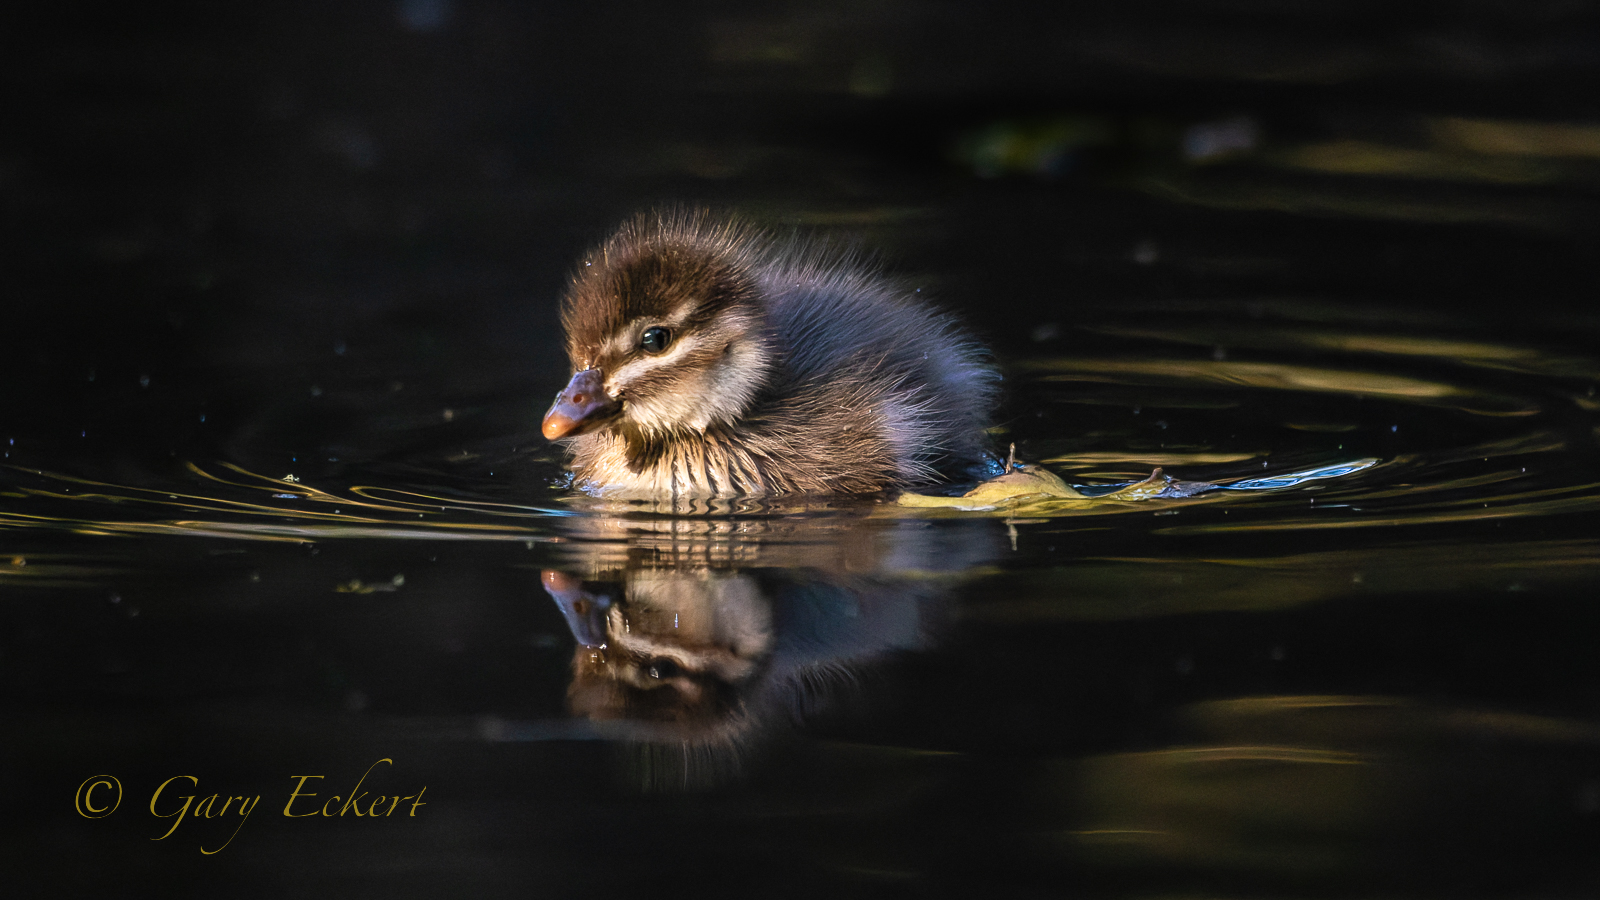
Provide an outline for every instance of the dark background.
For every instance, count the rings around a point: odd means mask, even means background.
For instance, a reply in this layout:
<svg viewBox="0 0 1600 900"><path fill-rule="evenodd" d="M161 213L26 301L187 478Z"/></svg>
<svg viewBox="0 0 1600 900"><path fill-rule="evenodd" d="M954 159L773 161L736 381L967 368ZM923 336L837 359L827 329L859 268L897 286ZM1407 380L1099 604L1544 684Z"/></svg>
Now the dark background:
<svg viewBox="0 0 1600 900"><path fill-rule="evenodd" d="M176 450L261 444L260 409L313 388L354 390L369 407L399 367L413 374L406 391L438 390L441 406L526 390L543 399L561 380L553 311L568 265L622 216L657 203L706 203L779 228L819 228L879 251L890 267L963 315L1008 357L1035 350L1036 327L1128 300L1284 297L1471 313L1523 329L1553 314L1590 314L1600 150L1589 132L1576 151L1484 156L1440 143L1436 123L1454 117L1582 125L1597 119L1600 13L1589 3L1140 2L1136 3L528 4L468 0L234 4L13 4L3 15L6 120L0 135L0 292L7 315L0 351L7 436ZM1284 163L1302 149L1346 141L1402 155L1345 168ZM1242 121L1253 138L1245 151L1203 158L1184 151L1196 128ZM467 434L504 434L510 420L460 421Z"/></svg>

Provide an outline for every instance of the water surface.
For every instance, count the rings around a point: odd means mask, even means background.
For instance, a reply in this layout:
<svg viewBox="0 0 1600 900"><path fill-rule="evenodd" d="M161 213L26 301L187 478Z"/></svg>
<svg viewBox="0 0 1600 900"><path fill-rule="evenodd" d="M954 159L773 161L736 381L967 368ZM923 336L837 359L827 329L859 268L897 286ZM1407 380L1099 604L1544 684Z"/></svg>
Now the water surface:
<svg viewBox="0 0 1600 900"><path fill-rule="evenodd" d="M1118 894L1209 883L1244 892L1410 891L1427 884L1578 889L1589 883L1600 778L1587 600L1600 573L1594 343L1585 332L1529 345L1445 317L1413 324L1354 306L1186 302L1098 310L1061 323L1034 354L1005 359L1013 392L995 437L1092 494L1163 471L1221 487L1191 497L980 513L926 513L875 500L658 507L590 501L566 489L555 451L515 436L345 465L254 422L219 443L249 452L144 466L55 447L13 445L6 473L7 678L18 701L20 791L42 806L102 769L122 779L130 809L119 821L52 816L54 841L136 868L222 847L232 827L199 818L151 845L171 824L146 811L150 790L174 774L266 800L201 880L230 887L265 878L275 892L346 870L374 879L405 871L492 888L521 881L626 888L641 876L759 891L771 881L854 893L1004 885ZM427 785L427 805L405 820L293 819L279 813L295 775L354 782L377 759L376 792ZM540 400L490 386L476 408L511 418ZM303 423L327 398L308 394L274 421ZM634 833L627 869L611 866L617 832ZM403 403L366 415L428 417Z"/></svg>

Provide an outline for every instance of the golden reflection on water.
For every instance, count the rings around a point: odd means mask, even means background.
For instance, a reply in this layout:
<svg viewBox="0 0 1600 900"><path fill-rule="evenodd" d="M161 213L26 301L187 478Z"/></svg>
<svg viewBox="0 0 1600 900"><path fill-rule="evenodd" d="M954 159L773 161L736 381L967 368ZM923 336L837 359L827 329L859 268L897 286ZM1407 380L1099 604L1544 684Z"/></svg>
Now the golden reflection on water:
<svg viewBox="0 0 1600 900"><path fill-rule="evenodd" d="M1038 846L1044 852L1111 867L1177 866L1264 873L1377 872L1390 862L1390 844L1399 839L1406 852L1422 852L1432 844L1460 853L1464 842L1496 840L1568 813L1568 796L1581 785L1582 770L1566 761L1570 749L1592 753L1600 744L1600 727L1584 721L1449 706L1391 697L1311 696L1254 697L1197 703L1179 712L1180 745L1156 750L1105 754L1041 768L1037 787L1042 797ZM1488 836L1472 830L1488 824L1435 819L1422 831L1419 810L1474 809L1483 801L1473 799L1493 781L1495 766L1520 763L1536 793L1500 807ZM1496 762L1484 761L1482 747L1498 747Z"/></svg>
<svg viewBox="0 0 1600 900"><path fill-rule="evenodd" d="M1160 453L1118 452L1079 452L1056 456L1043 460L1044 464L1069 466L1092 465L1111 463L1157 467L1169 467L1189 465L1212 465L1261 459L1262 453L1199 452L1164 452Z"/></svg>
<svg viewBox="0 0 1600 900"><path fill-rule="evenodd" d="M103 583L105 579L128 573L128 567L110 561L58 553L32 553L0 557L0 586L21 587L81 587Z"/></svg>
<svg viewBox="0 0 1600 900"><path fill-rule="evenodd" d="M54 515L0 509L0 528L53 530L88 535L169 535L294 542L331 538L554 541L553 537L530 528L490 522L460 520L460 516L511 517L532 521L549 519L551 510L432 496L426 494L357 486L342 495L301 483L298 479L264 476L225 462L216 464L239 478L233 480L189 462L185 467L196 478L221 487L214 494L120 485L57 473L11 467L12 471L35 476L35 483L18 485L9 495L19 500L36 499L110 506L130 514L122 518ZM168 513L176 508L187 515L153 519L135 517L139 512ZM321 503L325 508L297 508L272 501Z"/></svg>
<svg viewBox="0 0 1600 900"><path fill-rule="evenodd" d="M1351 369L1336 369L1276 363L1203 360L1072 358L1028 361L1025 365L1030 370L1057 373L1042 376L1045 381L1093 381L1164 386L1179 385L1194 386L1210 384L1219 386L1368 396L1434 406L1443 406L1487 416L1525 416L1539 413L1540 407L1525 400L1501 394L1471 390L1447 383Z"/></svg>
<svg viewBox="0 0 1600 900"><path fill-rule="evenodd" d="M1221 478L1222 487L1301 488L1228 496L1219 491L1153 502L1147 511L1172 516L1192 508L1200 517L1165 521L1149 533L1164 536L1324 531L1483 522L1600 511L1600 482L1571 454L1596 427L1572 418L1594 411L1593 382L1600 379L1600 359L1569 352L1483 341L1326 327L1331 321L1354 325L1362 319L1348 310L1240 306L1231 322L1212 315L1191 325L1168 312L1194 313L1196 308L1156 304L1140 324L1085 323L1081 330L1118 338L1216 348L1212 359L1136 356L1056 357L1024 361L1047 404L1084 402L1162 411L1167 418L1189 408L1191 396L1219 397L1242 412L1219 413L1233 447L1191 413L1188 433L1163 429L1136 452L1099 449L1054 453L1047 460L1080 478L1131 478L1142 465L1159 465L1184 479L1204 479L1207 465L1237 473L1241 465L1259 459L1269 475L1281 472L1271 428L1330 437L1321 454L1353 448L1388 450L1377 466L1314 486ZM1230 358L1254 351L1365 356L1363 366ZM1102 502L1087 508L1039 508L1018 513L1062 518L1136 512ZM1268 421L1248 421L1248 409L1260 403ZM1280 323L1255 322L1269 308ZM1513 374L1485 381L1483 369ZM1286 405L1277 394L1305 394ZM1480 424L1464 424L1462 414L1483 418ZM1427 378L1411 374L1424 365Z"/></svg>
<svg viewBox="0 0 1600 900"><path fill-rule="evenodd" d="M1272 161L1287 168L1304 169L1340 174L1398 176L1457 181L1476 181L1511 184L1537 184L1559 180L1563 174L1559 168L1538 160L1493 158L1445 153L1427 149L1396 146L1367 141L1347 139L1325 143L1307 145L1276 155Z"/></svg>
<svg viewBox="0 0 1600 900"><path fill-rule="evenodd" d="M1414 120L1421 138L1405 141L1351 137L1306 143L1266 141L1228 157L1233 164L1227 174L1209 173L1204 165L1183 169L1149 169L1133 179L1131 187L1171 201L1223 209L1274 210L1303 215L1329 215L1435 223L1491 222L1562 233L1581 227L1587 216L1579 202L1529 190L1514 192L1509 187L1586 186L1596 182L1595 160L1600 157L1600 129L1591 124L1513 121L1440 117ZM1418 181L1478 186L1442 196L1438 192L1418 190ZM1307 174L1297 178L1262 178L1265 169Z"/></svg>
<svg viewBox="0 0 1600 900"><path fill-rule="evenodd" d="M1368 548L1254 556L1243 546L1237 555L1197 557L1177 555L1080 557L1064 565L999 575L990 599L972 605L965 614L974 619L1011 622L1074 621L1111 621L1212 612L1282 610L1350 597L1419 593L1506 593L1584 584L1600 576L1600 541L1555 539L1543 541L1487 542L1427 542L1391 544L1376 552Z"/></svg>
<svg viewBox="0 0 1600 900"><path fill-rule="evenodd" d="M1161 328L1142 325L1082 325L1085 331L1113 336L1208 347L1223 346L1231 349L1316 350L1400 358L1417 358L1545 376L1600 379L1600 359L1531 347L1415 335L1382 334L1307 328L1270 327L1233 323L1226 327Z"/></svg>
<svg viewBox="0 0 1600 900"><path fill-rule="evenodd" d="M1356 218L1445 224L1458 223L1494 223L1537 231L1566 232L1582 212L1573 203L1533 196L1451 197L1419 196L1412 192L1399 192L1385 185L1356 183L1341 185L1318 183L1294 185L1274 184L1242 179L1216 182L1151 174L1137 179L1130 186L1163 200L1225 210L1268 210L1301 216L1336 215Z"/></svg>
<svg viewBox="0 0 1600 900"><path fill-rule="evenodd" d="M1046 380L1091 380L1157 378L1161 383L1180 382L1187 384L1217 383L1229 386L1369 394L1408 400L1435 399L1461 395L1462 391L1450 385L1416 379L1350 370L1337 370L1268 363L1155 359L1103 359L1079 357L1029 361L1028 368L1069 374L1044 376Z"/></svg>
<svg viewBox="0 0 1600 900"><path fill-rule="evenodd" d="M1553 122L1515 121L1445 117L1430 120L1435 139L1442 144L1453 145L1469 151L1490 155L1587 158L1600 159L1600 126Z"/></svg>
<svg viewBox="0 0 1600 900"><path fill-rule="evenodd" d="M1475 498L1437 504L1462 508L1438 512L1408 512L1398 515L1363 515L1359 518L1341 519L1298 517L1291 519L1246 523L1210 524L1195 526L1170 526L1155 530L1157 534L1190 534L1343 529L1425 525L1531 517L1570 513L1593 512L1600 508L1600 482L1494 498L1495 503ZM1558 495L1555 499L1527 502L1527 497ZM1515 505L1500 505L1510 500Z"/></svg>

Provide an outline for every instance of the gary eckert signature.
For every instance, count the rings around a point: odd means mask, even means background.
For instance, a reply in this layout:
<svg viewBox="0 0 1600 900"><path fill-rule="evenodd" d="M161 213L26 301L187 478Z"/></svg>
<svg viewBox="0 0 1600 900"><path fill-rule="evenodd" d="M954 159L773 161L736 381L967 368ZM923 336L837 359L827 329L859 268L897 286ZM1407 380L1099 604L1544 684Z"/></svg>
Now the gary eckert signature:
<svg viewBox="0 0 1600 900"><path fill-rule="evenodd" d="M292 785L281 815L289 818L318 817L392 817L398 810L414 818L418 808L427 805L422 799L426 786L409 795L384 795L362 790L362 786L374 768L381 764L393 765L393 759L382 758L372 764L347 794L324 795L319 805L319 795L314 789L325 775L289 775ZM201 854L214 856L229 845L261 800L261 796L213 794L203 796L197 791L200 779L192 775L176 775L160 783L150 795L149 812L157 818L174 820L165 833L150 840L161 841L172 835L187 818L222 819L234 815L239 821L226 841L212 851L200 846ZM108 817L120 807L123 795L122 784L113 775L97 775L86 779L77 789L74 808L85 818L98 819ZM195 792L187 794L178 793L186 788Z"/></svg>

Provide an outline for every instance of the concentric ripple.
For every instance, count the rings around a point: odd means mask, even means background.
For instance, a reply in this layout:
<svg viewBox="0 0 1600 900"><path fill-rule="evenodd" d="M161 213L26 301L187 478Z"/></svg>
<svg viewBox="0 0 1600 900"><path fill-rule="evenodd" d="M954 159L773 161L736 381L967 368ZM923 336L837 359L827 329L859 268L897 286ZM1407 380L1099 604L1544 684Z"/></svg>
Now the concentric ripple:
<svg viewBox="0 0 1600 900"><path fill-rule="evenodd" d="M1600 380L1600 359L1554 341L1542 346L1380 331L1356 315L1294 319L1279 308L1266 324L1259 306L1243 316L1236 310L1191 306L1163 309L1157 325L1143 309L1140 324L1104 320L1085 322L1074 337L1071 355L1024 360L1023 413L1012 428L1021 445L1073 482L1122 481L1146 476L1156 465L1181 478L1268 491L1267 496L1229 497L1228 518L1165 526L1166 532L1298 531L1480 522L1600 511L1595 386ZM1326 469L1341 475L1312 484L1285 474ZM1368 457L1378 463L1356 469L1347 462Z"/></svg>

